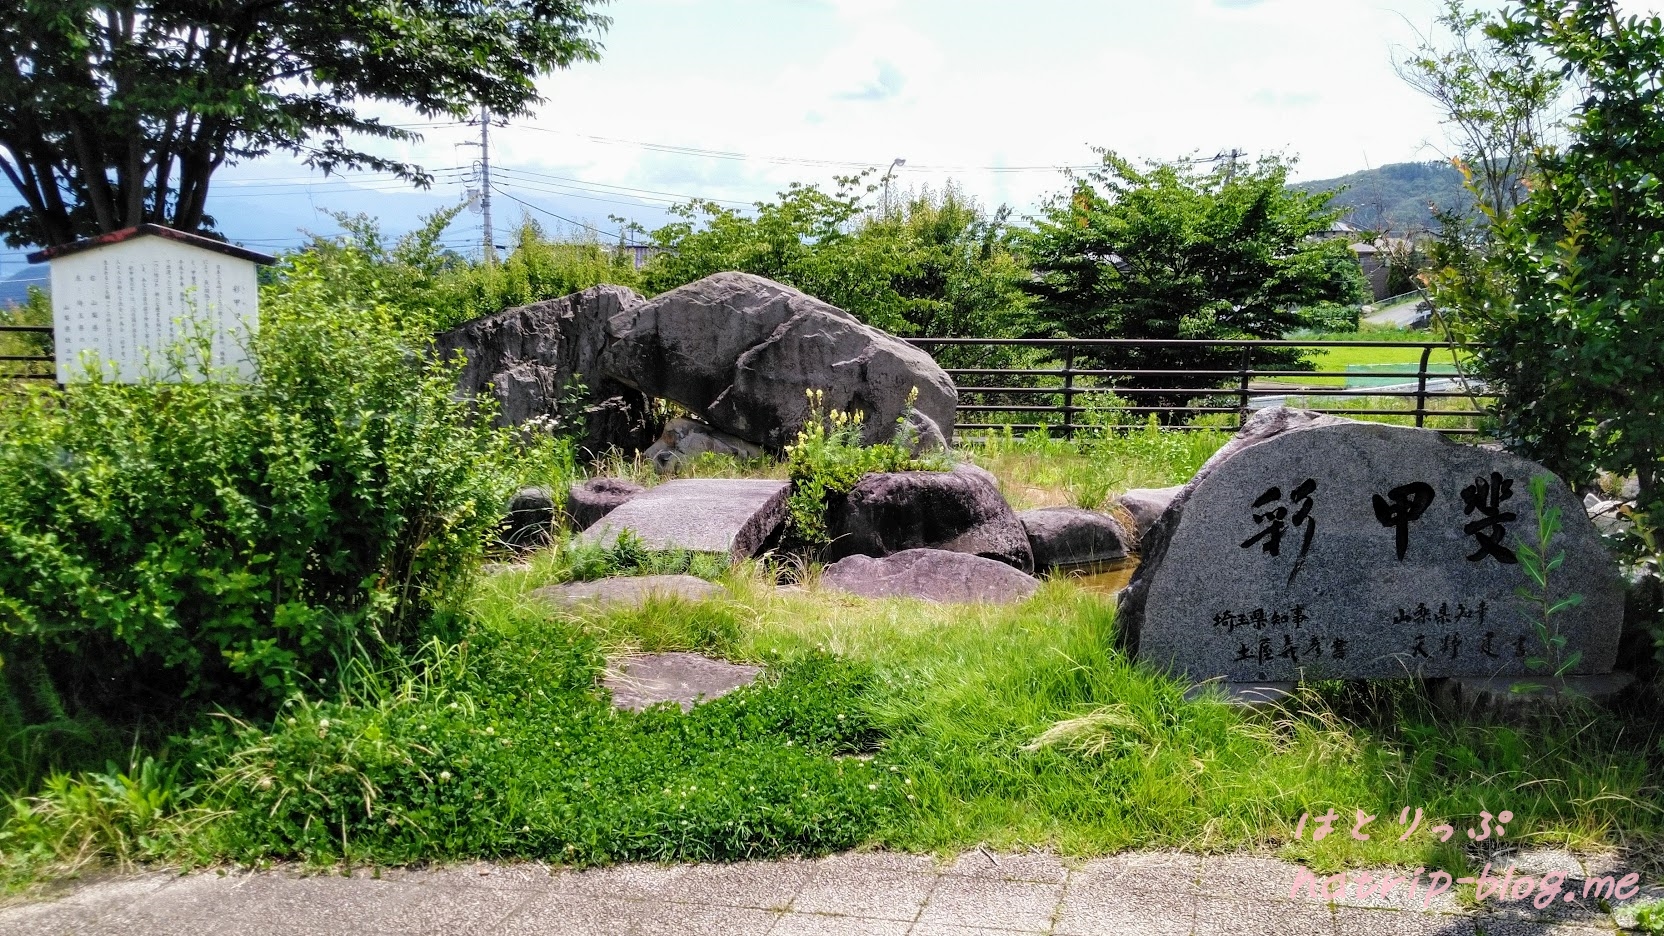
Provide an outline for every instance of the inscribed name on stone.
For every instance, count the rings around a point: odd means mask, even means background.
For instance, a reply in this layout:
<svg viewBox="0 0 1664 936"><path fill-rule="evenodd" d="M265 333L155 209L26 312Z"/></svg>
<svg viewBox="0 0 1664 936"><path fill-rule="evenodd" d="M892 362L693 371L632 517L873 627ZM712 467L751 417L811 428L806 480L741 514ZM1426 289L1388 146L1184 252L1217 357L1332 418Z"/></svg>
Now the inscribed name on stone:
<svg viewBox="0 0 1664 936"><path fill-rule="evenodd" d="M1537 520L1528 486L1547 469L1519 457L1450 441L1436 432L1352 421L1278 407L1261 411L1186 486L1146 538L1141 568L1121 600L1119 618L1124 639L1139 659L1194 679L1221 677L1229 681L1477 675L1530 676L1526 660L1546 655L1533 626L1542 610L1516 593L1529 584L1518 551L1536 538ZM1562 526L1548 553L1565 552L1565 564L1549 575L1554 602L1577 592L1583 601L1549 618L1569 643L1563 654L1582 652L1575 674L1610 672L1616 657L1623 596L1615 565L1571 491L1551 476L1546 506L1560 510Z"/></svg>
<svg viewBox="0 0 1664 936"><path fill-rule="evenodd" d="M755 555L780 527L787 513L788 481L741 479L677 479L647 489L611 511L583 532L579 540L611 548L622 531L629 530L650 550L681 550L722 554L735 561Z"/></svg>

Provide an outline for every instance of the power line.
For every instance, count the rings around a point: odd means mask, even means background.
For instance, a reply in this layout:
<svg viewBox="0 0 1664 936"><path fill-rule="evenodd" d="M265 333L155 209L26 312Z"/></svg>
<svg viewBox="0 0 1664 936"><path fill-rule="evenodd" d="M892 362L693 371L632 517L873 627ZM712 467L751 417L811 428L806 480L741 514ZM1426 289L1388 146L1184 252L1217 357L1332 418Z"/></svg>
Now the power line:
<svg viewBox="0 0 1664 936"><path fill-rule="evenodd" d="M519 198L507 191L497 188L498 193L526 207L564 222L590 231L599 235L609 237L613 236L611 232L604 231L591 225L565 217ZM636 243L625 240L624 245L634 247L646 247L652 245Z"/></svg>
<svg viewBox="0 0 1664 936"><path fill-rule="evenodd" d="M337 172L324 173L321 183L317 174L296 177L242 179L228 179L220 180L215 183L219 187L234 186L295 185L304 184L343 183L356 180L371 182L396 180L402 178L397 172L378 172L356 173ZM434 174L441 174L465 171L470 167L462 166L436 167L428 171Z"/></svg>
<svg viewBox="0 0 1664 936"><path fill-rule="evenodd" d="M521 169L499 166L498 171L513 175L526 176L568 183L596 191L621 194L638 193L662 196L679 201L699 200L732 205L740 207L750 207L755 203L748 201L715 198L684 193L653 190L613 184L589 182L584 180Z"/></svg>
<svg viewBox="0 0 1664 936"><path fill-rule="evenodd" d="M867 161L835 160L750 154L734 151L711 150L694 147L606 137L532 125L515 123L507 126L541 132L572 136L608 145L628 145L653 151L706 158L834 168L876 168L887 163L887 159ZM1009 173L1095 169L1102 166L1098 163L1079 165L979 166L966 166L915 164L909 166L908 171L947 172L984 172Z"/></svg>
<svg viewBox="0 0 1664 936"><path fill-rule="evenodd" d="M624 196L636 199L628 202L602 196L609 193L595 194L585 194L583 190L576 191L555 187L550 187L545 183L530 182L510 176L509 183L511 188L527 191L557 195L568 198L574 198L637 209L652 209L661 210L678 203L678 200L666 198L648 198L640 196Z"/></svg>

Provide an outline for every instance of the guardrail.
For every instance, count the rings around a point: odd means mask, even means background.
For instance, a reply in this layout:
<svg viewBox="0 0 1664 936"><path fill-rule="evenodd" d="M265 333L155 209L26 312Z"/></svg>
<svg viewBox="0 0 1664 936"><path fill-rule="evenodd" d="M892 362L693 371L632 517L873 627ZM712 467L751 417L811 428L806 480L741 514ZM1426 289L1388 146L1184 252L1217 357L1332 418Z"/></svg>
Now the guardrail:
<svg viewBox="0 0 1664 936"><path fill-rule="evenodd" d="M17 379L25 379L56 380L56 358L53 354L36 355L0 354L0 380ZM45 334L50 338L54 331L52 326L34 326L0 325L0 337L10 334ZM31 365L46 364L45 373L38 372L39 368L31 367Z"/></svg>
<svg viewBox="0 0 1664 936"><path fill-rule="evenodd" d="M960 391L960 414L999 414L1052 420L1020 422L983 421L956 422L955 430L1044 430L1070 437L1080 430L1101 428L1102 422L1082 423L1078 418L1099 409L1080 405L1081 397L1106 390L1130 402L1109 409L1142 417L1153 413L1171 428L1222 428L1187 421L1214 414L1233 414L1232 427L1239 428L1260 400L1288 402L1316 411L1356 417L1409 419L1417 428L1430 426L1451 435L1479 435L1476 419L1485 415L1481 401L1491 398L1478 383L1457 374L1435 373L1428 369L1436 352L1460 354L1461 349L1444 342L1366 341L1097 339L992 339L920 337L906 340L942 359L946 348L1026 348L1047 351L1058 366L1001 368L944 367ZM1317 351L1344 348L1396 348L1415 352L1416 362L1400 369L1368 372L1255 366L1255 350L1272 348ZM1233 351L1234 368L1079 367L1076 362L1099 363L1116 352L1178 350ZM1405 383L1378 387L1344 388L1299 385L1300 378L1404 378ZM1434 405L1443 400L1466 400L1466 407L1448 408ZM1335 399L1361 401L1361 406L1324 405ZM1410 407L1389 407L1385 404L1401 399L1414 402ZM1016 379L1024 382L1004 387L983 384ZM1049 396L1053 402L1012 402ZM1267 386L1269 380L1293 382ZM1045 379L1058 385L1039 385Z"/></svg>

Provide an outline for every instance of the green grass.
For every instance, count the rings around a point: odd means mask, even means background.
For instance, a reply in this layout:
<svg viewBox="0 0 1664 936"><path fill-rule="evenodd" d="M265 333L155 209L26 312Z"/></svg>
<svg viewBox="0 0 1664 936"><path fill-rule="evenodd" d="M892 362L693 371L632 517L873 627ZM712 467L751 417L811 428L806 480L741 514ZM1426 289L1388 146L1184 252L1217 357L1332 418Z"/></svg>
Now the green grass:
<svg viewBox="0 0 1664 936"><path fill-rule="evenodd" d="M1355 366L1385 367L1402 364L1404 371L1416 371L1422 351L1414 348L1347 347L1311 352L1312 366L1305 369L1341 372ZM1357 331L1341 332L1303 333L1290 337L1304 341L1386 341L1423 342L1444 340L1437 333L1391 326L1371 325L1365 323ZM1262 378L1258 383L1270 386L1317 387L1345 387L1345 377ZM1435 350L1429 361L1430 365L1450 365L1452 361L1449 351Z"/></svg>
<svg viewBox="0 0 1664 936"><path fill-rule="evenodd" d="M1407 805L1464 829L1480 808L1514 810L1510 840L1576 846L1661 841L1653 726L1593 713L1526 729L1449 723L1407 686L1325 684L1307 688L1286 711L1256 716L1211 700L1185 701L1183 685L1137 665L1116 649L1112 602L1064 581L1049 582L1034 599L1014 606L945 607L911 600L872 601L820 591L778 592L755 562L726 572L732 598L695 604L664 600L626 611L555 612L527 594L571 569L551 554L482 582L465 642L435 644L408 668L376 673L357 670L325 700L295 700L273 722L201 729L161 767L56 779L32 801L18 800L0 838L14 880L27 880L50 863L92 858L197 862L299 859L315 865L400 863L469 857L536 858L579 864L631 859L704 860L821 852L864 844L923 851L1043 846L1082 856L1132 848L1267 849L1329 869L1365 861L1457 867L1460 852L1424 836L1399 844L1392 818ZM608 652L690 649L766 666L764 682L684 715L668 709L616 714L593 688ZM1299 814L1333 808L1348 817L1356 807L1382 817L1369 844L1335 835L1320 845L1290 841Z"/></svg>
<svg viewBox="0 0 1664 936"><path fill-rule="evenodd" d="M734 600L679 611L664 607L573 616L568 624L613 650L706 648L739 660L766 661L824 653L872 668L875 689L866 700L883 762L898 769L908 797L874 832L872 842L899 849L952 851L983 843L998 847L1051 846L1072 854L1099 854L1130 848L1176 847L1194 850L1269 848L1328 867L1365 860L1453 865L1460 853L1423 836L1401 845L1392 819L1407 805L1466 828L1481 808L1514 810L1518 840L1584 846L1659 835L1659 775L1649 760L1656 729L1593 713L1528 729L1449 723L1407 684L1309 686L1286 712L1260 717L1211 701L1184 701L1182 684L1149 671L1116 650L1112 601L1063 581L1049 582L1035 599L1015 606L946 607L908 600L871 601L814 590L781 593L765 586L760 569L748 564L728 574ZM1319 845L1290 842L1298 816L1332 807L1348 817L1358 807L1384 818L1369 844L1334 837ZM535 577L492 580L479 598L483 621L514 607Z"/></svg>
<svg viewBox="0 0 1664 936"><path fill-rule="evenodd" d="M1134 488L1173 486L1188 481L1203 462L1230 438L1231 431L1166 431L1150 426L1126 431L1113 430L1079 436L1076 440L1052 438L1042 431L1022 435L985 433L959 440L961 455L994 473L1001 483L1002 492L1016 510L1065 505L1097 509L1109 504L1115 493Z"/></svg>

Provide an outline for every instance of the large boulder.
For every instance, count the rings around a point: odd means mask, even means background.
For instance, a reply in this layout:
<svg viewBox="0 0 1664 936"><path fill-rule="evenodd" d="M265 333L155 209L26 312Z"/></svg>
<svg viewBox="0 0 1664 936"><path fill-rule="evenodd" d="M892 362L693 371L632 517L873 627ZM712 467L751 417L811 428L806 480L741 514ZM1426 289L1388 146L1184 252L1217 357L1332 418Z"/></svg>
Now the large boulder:
<svg viewBox="0 0 1664 936"><path fill-rule="evenodd" d="M640 306L645 300L627 287L603 285L557 299L522 306L477 318L436 336L437 352L447 361L460 352L467 359L459 378L459 390L464 396L494 398L498 404L496 423L503 426L537 425L564 426L583 420L582 446L597 456L611 446L634 452L651 444L656 433L643 392L603 375L599 364L609 339L609 320Z"/></svg>
<svg viewBox="0 0 1664 936"><path fill-rule="evenodd" d="M1276 407L1261 410L1186 485L1144 540L1140 569L1121 598L1117 624L1130 648L1148 664L1199 679L1242 681L1423 676L1531 677L1530 659L1550 655L1534 624L1543 621L1544 606L1520 595L1534 590L1521 553L1538 535L1530 481L1547 480L1546 508L1558 510L1563 527L1548 547L1549 556L1564 554L1564 564L1550 573L1550 602L1582 598L1551 615L1549 623L1567 641L1563 652L1580 654L1571 675L1609 673L1617 653L1624 599L1615 563L1571 492L1540 465L1503 452L1453 442L1435 431L1360 422Z"/></svg>
<svg viewBox="0 0 1664 936"><path fill-rule="evenodd" d="M697 420L680 417L669 421L658 441L641 454L661 473L672 473L683 463L697 460L699 456L707 453L730 456L741 461L755 460L764 454L759 446L718 430Z"/></svg>
<svg viewBox="0 0 1664 936"><path fill-rule="evenodd" d="M1128 555L1128 535L1114 518L1086 509L1065 506L1034 509L1017 515L1030 543L1035 568L1071 570L1126 559Z"/></svg>
<svg viewBox="0 0 1664 936"><path fill-rule="evenodd" d="M911 597L946 603L1003 602L1020 601L1032 595L1040 587L1037 580L1004 563L964 553L933 549L911 549L880 558L859 555L849 556L827 567L821 575L821 586L870 598Z"/></svg>
<svg viewBox="0 0 1664 936"><path fill-rule="evenodd" d="M926 548L971 554L1002 562L1028 574L1036 565L1024 527L987 472L973 466L962 466L950 471L916 471L868 474L846 495L828 504L828 531L832 540L827 552L830 559L852 555L883 556L908 550Z"/></svg>
<svg viewBox="0 0 1664 936"><path fill-rule="evenodd" d="M1182 489L1181 486L1153 489L1131 489L1122 494L1117 500L1118 506L1127 513L1133 524L1134 542L1141 542Z"/></svg>
<svg viewBox="0 0 1664 936"><path fill-rule="evenodd" d="M647 489L643 486L623 478L598 477L570 486L565 507L569 528L580 532L595 524L618 507Z"/></svg>
<svg viewBox="0 0 1664 936"><path fill-rule="evenodd" d="M860 322L848 313L787 286L751 274L720 273L670 291L650 301L622 308L609 322L610 343L601 357L604 373L647 395L676 401L719 430L779 451L792 442L809 415L807 390L824 390L824 408L865 412L867 443L888 440L907 411L907 399L916 390L915 410L930 424L915 422L918 434L950 440L958 395L950 378L925 352L893 336Z"/></svg>

